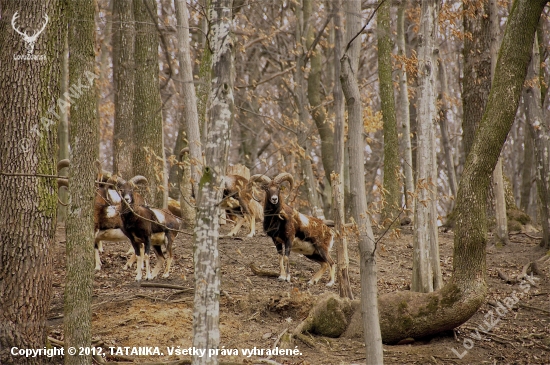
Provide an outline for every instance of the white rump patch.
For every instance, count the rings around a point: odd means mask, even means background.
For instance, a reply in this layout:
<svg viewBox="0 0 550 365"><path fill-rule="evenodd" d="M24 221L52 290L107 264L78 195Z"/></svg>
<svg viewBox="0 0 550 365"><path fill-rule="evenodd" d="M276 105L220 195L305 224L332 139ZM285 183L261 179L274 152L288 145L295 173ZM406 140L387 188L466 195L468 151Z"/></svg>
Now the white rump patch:
<svg viewBox="0 0 550 365"><path fill-rule="evenodd" d="M303 226L307 226L309 225L309 221L308 217L301 213L299 213L299 218L301 222L301 223Z"/></svg>
<svg viewBox="0 0 550 365"><path fill-rule="evenodd" d="M164 244L165 236L164 232L159 232L161 233L153 233L151 236L151 244L155 246L160 246Z"/></svg>
<svg viewBox="0 0 550 365"><path fill-rule="evenodd" d="M121 203L121 198L117 191L116 190L108 189L108 193L109 199L110 200L112 204L117 204Z"/></svg>
<svg viewBox="0 0 550 365"><path fill-rule="evenodd" d="M164 224L165 222L165 216L163 212L157 209L153 209L155 208L151 209L155 215L159 223Z"/></svg>
<svg viewBox="0 0 550 365"><path fill-rule="evenodd" d="M117 215L117 211L115 206L108 206L106 210L106 214L107 218L111 218L116 216Z"/></svg>
<svg viewBox="0 0 550 365"><path fill-rule="evenodd" d="M305 255L311 255L315 252L315 248L312 243L295 238L293 242L291 251Z"/></svg>
<svg viewBox="0 0 550 365"><path fill-rule="evenodd" d="M106 229L108 230L98 231L96 235L96 240L109 241L116 242L123 241L127 241L128 239L124 234L121 229Z"/></svg>

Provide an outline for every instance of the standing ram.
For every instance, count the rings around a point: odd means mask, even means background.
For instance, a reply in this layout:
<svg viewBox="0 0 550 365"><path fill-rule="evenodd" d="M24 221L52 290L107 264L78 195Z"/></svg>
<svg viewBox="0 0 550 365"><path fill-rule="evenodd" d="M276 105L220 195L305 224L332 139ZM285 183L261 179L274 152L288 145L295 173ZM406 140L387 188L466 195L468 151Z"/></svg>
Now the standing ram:
<svg viewBox="0 0 550 365"><path fill-rule="evenodd" d="M136 280L140 281L142 277L142 273L143 261L145 261L146 277L147 280L155 278L158 274L163 265L165 260L161 245L164 242L168 256L166 260L166 266L163 277L168 277L173 256L172 253L172 244L180 227L181 221L167 210L151 208L146 205L143 197L139 193L137 189L140 184L147 185L147 180L145 177L138 175L126 182L122 178L113 177L109 179L108 183L114 185L122 198L122 209L120 215L123 224L122 229L123 233L130 239L137 259L137 267ZM152 245L157 255L158 261L152 273L150 270L149 258L151 246Z"/></svg>
<svg viewBox="0 0 550 365"><path fill-rule="evenodd" d="M307 216L297 211L283 202L281 198L281 185L285 182L289 182L292 191L294 180L290 173L281 173L272 180L264 175L255 175L251 177L250 182L260 182L262 187L265 192L263 228L267 235L271 237L279 253L280 273L279 280L290 282L290 275L289 256L291 251L303 254L307 258L321 264L320 270L316 272L308 283L309 285L317 283L328 268L330 273L330 280L326 285L330 287L335 283L335 264L330 255L330 251L334 242L334 232L318 218Z"/></svg>

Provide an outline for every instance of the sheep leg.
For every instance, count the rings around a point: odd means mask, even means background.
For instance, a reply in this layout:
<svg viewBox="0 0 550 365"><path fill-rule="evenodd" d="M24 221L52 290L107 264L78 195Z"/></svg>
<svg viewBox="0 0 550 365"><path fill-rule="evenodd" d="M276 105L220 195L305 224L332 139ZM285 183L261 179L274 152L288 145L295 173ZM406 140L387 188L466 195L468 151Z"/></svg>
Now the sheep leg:
<svg viewBox="0 0 550 365"><path fill-rule="evenodd" d="M101 269L102 264L100 258L98 245L97 242L94 246L95 250L95 261L96 267L95 265L95 270L100 271ZM101 241L98 242L101 243Z"/></svg>
<svg viewBox="0 0 550 365"><path fill-rule="evenodd" d="M286 267L286 281L289 282L291 281L290 270L289 257L291 250L291 248L292 240L288 239L286 243L285 248L284 263Z"/></svg>
<svg viewBox="0 0 550 365"><path fill-rule="evenodd" d="M145 248L144 253L146 274L146 280L152 280L153 278L151 274L150 265L150 255L151 241L150 236L146 236L145 241Z"/></svg>
<svg viewBox="0 0 550 365"><path fill-rule="evenodd" d="M154 247L156 253L157 259L157 263L154 268L152 274L151 273L153 280L157 276L163 266L165 260L162 251L162 247L157 245L152 246Z"/></svg>
<svg viewBox="0 0 550 365"><path fill-rule="evenodd" d="M137 260L137 259L134 248L132 247L130 247L126 254L127 255L131 254L130 258L127 261L124 267L124 270L126 270L132 267L133 265ZM143 260L142 263L141 269L143 269ZM142 248L143 248L143 244L140 244Z"/></svg>
<svg viewBox="0 0 550 365"><path fill-rule="evenodd" d="M97 243L97 247L99 251L99 252L103 253L104 251L102 241L100 241Z"/></svg>
<svg viewBox="0 0 550 365"><path fill-rule="evenodd" d="M250 233L246 236L250 237L253 237L255 234L255 219L254 215L248 215L248 219L250 223Z"/></svg>
<svg viewBox="0 0 550 365"><path fill-rule="evenodd" d="M142 278L142 272L143 258L141 248L141 244L132 241L132 244L134 248L135 254L137 258L137 261L136 276L135 280L139 282Z"/></svg>
<svg viewBox="0 0 550 365"><path fill-rule="evenodd" d="M316 272L308 283L308 285L316 284L320 279L323 275L329 266L330 265L326 262L322 262L321 264L321 268Z"/></svg>
<svg viewBox="0 0 550 365"><path fill-rule="evenodd" d="M242 217L238 217L237 220L235 227L226 235L229 236L235 236L238 232L242 226L244 222L244 218Z"/></svg>
<svg viewBox="0 0 550 365"><path fill-rule="evenodd" d="M282 281L286 280L286 272L284 264L284 256L281 252L279 255L280 274L278 278L278 279Z"/></svg>
<svg viewBox="0 0 550 365"><path fill-rule="evenodd" d="M330 281L325 285L328 287L332 287L335 282L335 274L336 266L334 262L330 263L329 262L330 270Z"/></svg>
<svg viewBox="0 0 550 365"><path fill-rule="evenodd" d="M163 273L163 278L168 278L169 276L170 268L172 261L173 256L172 255L172 249L173 235L171 231L170 233L166 234L166 249L167 253L166 266L164 274Z"/></svg>

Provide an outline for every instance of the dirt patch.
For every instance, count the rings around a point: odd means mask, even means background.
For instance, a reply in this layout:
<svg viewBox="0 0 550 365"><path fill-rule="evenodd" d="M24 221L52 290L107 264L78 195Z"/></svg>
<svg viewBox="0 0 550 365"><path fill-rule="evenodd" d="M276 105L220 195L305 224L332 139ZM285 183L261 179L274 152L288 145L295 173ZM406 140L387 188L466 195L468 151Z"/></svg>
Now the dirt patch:
<svg viewBox="0 0 550 365"><path fill-rule="evenodd" d="M498 269L511 276L520 274L524 265L545 255L537 246L538 241L524 235L512 235L510 244L500 249L491 248L487 255L489 299L468 322L455 331L427 339L418 339L409 345L384 346L385 364L459 364L488 363L541 364L550 363L550 286L547 279L550 274L549 262L541 266L542 274L521 298L519 306L495 318L499 320L489 333L476 333L475 329L484 328L490 311L496 314L496 306L515 291L520 292L520 286L507 284L498 277ZM290 255L292 283L279 282L276 278L255 276L247 265L251 262L265 270L278 270L277 252L270 239L260 232L257 238L242 237L246 233L241 229L240 238L221 238L219 246L222 270L222 295L220 301L221 348L239 351L238 355L221 356L220 360L248 364L267 356L243 356L240 349L270 349L285 330L291 331L304 319L318 296L325 293L338 293L337 284L332 288L325 288L327 273L318 284L310 287L306 284L319 266L297 254ZM188 356L168 355L166 347L188 348L192 346L192 320L193 298L189 291L140 287L134 280L135 270L122 271L128 247L106 242L102 271L95 274L93 306L93 337L104 342L104 348L117 347L158 346L164 355L144 356L133 356L137 362L177 360ZM412 271L412 234L406 228L400 238L383 238L379 244L379 293L385 293L409 289ZM311 348L300 342L295 343L301 355L271 357L281 364L354 364L365 363L364 344L359 340L309 336L316 348ZM50 335L62 340L62 322L63 294L65 272L63 232L60 228L56 242L54 295L49 316ZM175 242L175 259L169 279L157 279L152 282L177 285L189 289L193 288L192 244L189 236L180 235ZM448 280L452 271L452 233L440 233L441 264L444 280ZM358 298L360 290L359 265L359 254L356 246L350 245L350 279L354 295ZM228 232L230 227L224 227L223 232Z"/></svg>

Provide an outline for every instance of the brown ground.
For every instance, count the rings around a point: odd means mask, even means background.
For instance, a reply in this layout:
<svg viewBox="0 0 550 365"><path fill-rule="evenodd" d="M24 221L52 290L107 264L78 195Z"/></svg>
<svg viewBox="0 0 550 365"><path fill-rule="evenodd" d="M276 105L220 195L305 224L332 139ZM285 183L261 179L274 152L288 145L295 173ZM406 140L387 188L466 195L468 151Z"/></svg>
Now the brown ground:
<svg viewBox="0 0 550 365"><path fill-rule="evenodd" d="M327 292L337 293L337 285L329 289L323 285L328 281L326 273L320 283L312 287L305 285L318 266L297 254L291 255L292 284L282 283L273 278L255 276L246 265L251 262L264 269L278 270L277 253L270 239L262 234L254 238L222 238L219 245L222 269L221 324L221 349L270 349L284 330L292 330L305 318L317 295ZM128 246L106 243L102 271L95 274L93 308L93 337L102 341L106 350L111 346L158 346L165 356L134 356L137 362L178 360L177 356L168 356L166 347L191 348L193 297L191 293L170 289L140 287L134 280L135 271L122 271ZM480 333L482 339L470 339L477 336L474 330L483 324L485 314L490 310L497 310L489 303L484 304L475 316L454 332L404 345L384 346L384 361L388 364L550 364L550 314L549 285L550 265L548 260L542 267L543 275L521 300L519 308L504 314L489 334ZM511 236L511 244L501 249L489 249L487 259L489 292L488 301L494 303L520 290L519 284L509 285L497 276L497 268L510 276L520 273L523 265L544 255L533 239L521 234ZM401 238L384 238L379 245L379 292L384 293L408 289L412 270L412 236L409 228L404 230ZM295 343L302 355L292 356L275 356L271 359L284 364L359 364L365 362L364 345L357 340L327 338L311 336L317 348L311 349L301 342ZM193 288L191 237L180 235L175 244L176 257L169 279L155 279L152 283L164 283ZM62 339L62 303L65 272L63 231L59 229L55 267L55 291L50 313L51 336ZM445 281L451 276L453 233L440 233L442 271ZM351 264L350 273L354 295L359 296L358 250L352 245L350 249ZM247 364L259 363L260 356L240 356L220 356L219 360ZM453 353L452 348L462 355L465 350L463 343L472 348L460 359ZM109 361L122 359L107 356Z"/></svg>

